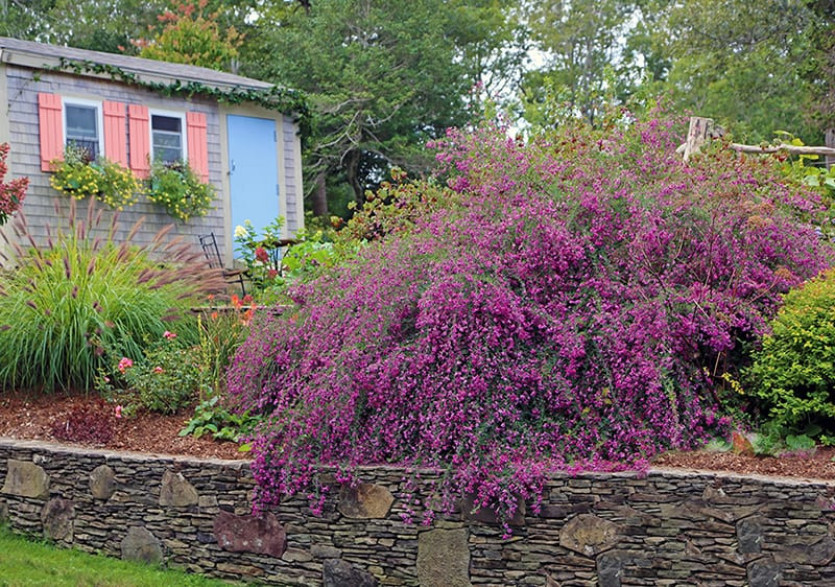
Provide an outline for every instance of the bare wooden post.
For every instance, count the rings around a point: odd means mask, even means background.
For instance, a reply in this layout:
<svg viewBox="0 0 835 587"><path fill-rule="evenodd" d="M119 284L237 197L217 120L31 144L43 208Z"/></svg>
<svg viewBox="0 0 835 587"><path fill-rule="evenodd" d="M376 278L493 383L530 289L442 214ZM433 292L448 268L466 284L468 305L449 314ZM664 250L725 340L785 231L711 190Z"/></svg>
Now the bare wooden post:
<svg viewBox="0 0 835 587"><path fill-rule="evenodd" d="M698 152L701 146L713 135L714 123L713 119L700 117L691 117L687 138L685 145L683 158L685 162L689 160L692 155Z"/></svg>
<svg viewBox="0 0 835 587"><path fill-rule="evenodd" d="M825 136L825 146L829 148L835 148L835 128L831 128L826 131ZM835 156L829 155L825 158L827 168L830 168L835 162Z"/></svg>

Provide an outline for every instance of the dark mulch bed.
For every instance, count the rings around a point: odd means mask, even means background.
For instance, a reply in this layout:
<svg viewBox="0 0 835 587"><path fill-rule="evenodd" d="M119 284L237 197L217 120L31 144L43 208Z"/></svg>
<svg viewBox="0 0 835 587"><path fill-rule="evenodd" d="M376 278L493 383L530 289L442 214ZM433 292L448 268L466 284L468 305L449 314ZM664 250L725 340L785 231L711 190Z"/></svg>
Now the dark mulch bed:
<svg viewBox="0 0 835 587"><path fill-rule="evenodd" d="M247 459L249 455L238 450L238 445L230 442L216 442L205 436L198 439L191 436L181 437L177 435L192 414L192 409L184 409L174 415L164 415L147 412L141 412L130 418L117 418L115 405L109 404L102 406L96 395L58 393L49 395L33 395L3 392L0 396L0 436L58 442L52 432L54 422L64 422L72 411L84 407L101 412L101 418L109 420L112 425L113 436L109 442L91 445L109 449L161 454L186 455L205 458L236 459Z"/></svg>
<svg viewBox="0 0 835 587"><path fill-rule="evenodd" d="M101 410L102 418L111 419L113 438L107 443L95 445L102 448L160 454L185 455L204 458L247 459L250 454L238 451L238 445L230 442L216 442L205 436L199 439L177 436L191 415L191 409L185 409L174 415L163 415L145 412L130 418L117 418L114 405L101 406L96 395L58 393L50 395L3 392L0 396L0 436L56 442L52 430L54 421L65 421L68 413L80 407ZM669 452L655 458L652 464L657 467L734 472L741 474L752 474L820 479L835 479L835 448L819 448L809 453L771 457L754 457L725 452Z"/></svg>

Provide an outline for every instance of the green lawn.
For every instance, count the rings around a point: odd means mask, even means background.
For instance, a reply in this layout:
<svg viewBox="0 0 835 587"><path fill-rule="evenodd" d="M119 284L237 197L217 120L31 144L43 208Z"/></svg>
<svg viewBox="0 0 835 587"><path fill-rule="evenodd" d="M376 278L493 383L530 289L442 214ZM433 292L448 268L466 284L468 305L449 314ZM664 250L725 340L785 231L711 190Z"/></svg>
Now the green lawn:
<svg viewBox="0 0 835 587"><path fill-rule="evenodd" d="M87 554L79 551L58 548L39 542L33 542L12 534L8 529L0 527L0 587L157 587L164 585L183 587L227 587L240 584L208 579L198 575L161 569L155 567Z"/></svg>

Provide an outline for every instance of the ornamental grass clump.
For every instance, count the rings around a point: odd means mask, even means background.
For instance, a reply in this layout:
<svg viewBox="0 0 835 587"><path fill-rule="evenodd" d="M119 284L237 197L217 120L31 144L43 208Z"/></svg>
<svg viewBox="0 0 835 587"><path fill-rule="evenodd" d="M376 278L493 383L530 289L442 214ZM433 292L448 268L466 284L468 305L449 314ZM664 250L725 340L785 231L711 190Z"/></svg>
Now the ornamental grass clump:
<svg viewBox="0 0 835 587"><path fill-rule="evenodd" d="M101 211L96 211L92 199L85 217L76 213L75 203L71 200L67 227L53 229L44 243L38 243L28 231L24 217L19 217L15 228L20 241L12 243L14 256L0 274L0 389L21 388L49 391L60 388L91 389L99 369L111 369L120 356L139 358L146 340L157 340L167 330L175 328L184 336L191 332L196 343L195 319L189 316L189 308L205 297L208 291L222 289L223 284L217 272L205 268L200 253L176 240L168 240L164 229L147 245L131 244L140 226L136 224L123 242L117 241L118 215L114 215L111 224L103 225Z"/></svg>
<svg viewBox="0 0 835 587"><path fill-rule="evenodd" d="M521 499L535 507L545 479L552 471L611 470L640 467L661 449L692 447L722 425L720 375L736 361L742 348L762 334L786 290L825 268L832 256L811 226L796 220L818 214L818 203L783 183L769 161L712 150L685 165L674 152L683 135L671 121L655 120L597 132L575 126L523 143L494 128L452 133L438 145L440 170L455 193L433 212L359 250L354 261L290 291L296 307L279 316L264 315L239 351L229 377L229 388L243 408L269 416L254 442L257 508L275 504L284 494L315 491L317 465L336 465L348 479L356 466L387 464L440 471L435 494L448 507L465 495L509 520Z"/></svg>

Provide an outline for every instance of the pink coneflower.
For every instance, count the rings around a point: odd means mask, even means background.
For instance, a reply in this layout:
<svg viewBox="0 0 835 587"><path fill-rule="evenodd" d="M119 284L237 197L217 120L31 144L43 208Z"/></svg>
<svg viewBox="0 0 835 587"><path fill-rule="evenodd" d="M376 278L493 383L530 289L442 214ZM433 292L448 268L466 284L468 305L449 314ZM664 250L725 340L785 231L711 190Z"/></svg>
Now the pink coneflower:
<svg viewBox="0 0 835 587"><path fill-rule="evenodd" d="M166 330L163 334L163 337L168 340L172 340L176 338L177 338L177 334Z"/></svg>

